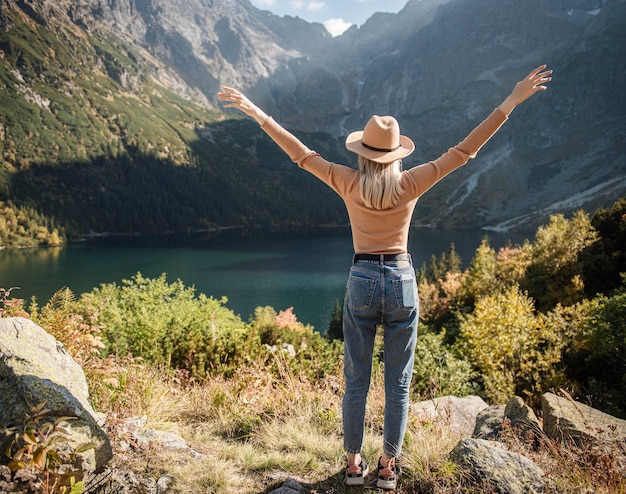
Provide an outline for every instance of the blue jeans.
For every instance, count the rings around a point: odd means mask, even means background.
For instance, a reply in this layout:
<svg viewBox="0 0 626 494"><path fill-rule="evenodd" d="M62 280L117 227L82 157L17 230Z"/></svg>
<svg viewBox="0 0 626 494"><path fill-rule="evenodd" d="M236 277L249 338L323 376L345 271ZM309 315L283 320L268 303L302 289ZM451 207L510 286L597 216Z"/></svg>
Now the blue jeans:
<svg viewBox="0 0 626 494"><path fill-rule="evenodd" d="M348 453L360 453L363 442L366 402L370 384L373 351L377 325L384 325L384 377L385 391L384 436L383 450L386 455L394 458L400 455L407 422L410 385L412 375L417 332L419 307L415 271L411 261L367 261L357 260L351 268L345 296L343 312L345 395L343 401L344 447Z"/></svg>

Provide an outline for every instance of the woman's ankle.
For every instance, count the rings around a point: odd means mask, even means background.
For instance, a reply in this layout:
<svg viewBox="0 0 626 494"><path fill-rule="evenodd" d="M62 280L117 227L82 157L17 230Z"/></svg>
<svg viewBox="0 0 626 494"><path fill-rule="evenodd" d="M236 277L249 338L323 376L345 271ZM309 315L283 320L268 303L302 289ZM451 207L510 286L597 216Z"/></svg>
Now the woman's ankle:
<svg viewBox="0 0 626 494"><path fill-rule="evenodd" d="M393 469L395 465L395 457L392 457L388 456L385 452L381 457L380 462L381 466L385 468Z"/></svg>
<svg viewBox="0 0 626 494"><path fill-rule="evenodd" d="M348 466L353 465L360 465L362 460L361 455L360 453L348 453L348 455L347 462Z"/></svg>

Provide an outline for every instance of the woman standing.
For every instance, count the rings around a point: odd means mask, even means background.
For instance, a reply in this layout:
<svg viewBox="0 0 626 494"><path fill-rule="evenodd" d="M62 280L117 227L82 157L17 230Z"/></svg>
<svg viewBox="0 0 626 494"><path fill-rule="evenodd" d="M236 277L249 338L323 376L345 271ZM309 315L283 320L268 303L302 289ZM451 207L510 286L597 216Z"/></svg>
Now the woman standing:
<svg viewBox="0 0 626 494"><path fill-rule="evenodd" d="M398 123L392 116L372 116L362 131L351 133L346 140L347 149L358 155L358 170L327 161L283 128L238 90L224 86L218 96L226 108L236 108L257 121L261 127L287 154L299 166L313 174L329 186L343 199L349 216L355 253L347 284L343 313L345 394L343 401L344 446L347 452L346 485L363 485L369 471L367 461L361 456L367 395L369 391L374 343L377 325L384 327L384 369L385 399L383 453L377 463L377 488L395 490L400 473L399 459L406 428L409 404L409 394L418 324L418 300L414 266L407 250L410 221L418 198L442 178L471 159L506 120L515 107L539 91L544 90L552 72L542 65L516 84L510 95L460 143L435 160L403 171L402 160L413 152L414 144L408 137L401 135Z"/></svg>

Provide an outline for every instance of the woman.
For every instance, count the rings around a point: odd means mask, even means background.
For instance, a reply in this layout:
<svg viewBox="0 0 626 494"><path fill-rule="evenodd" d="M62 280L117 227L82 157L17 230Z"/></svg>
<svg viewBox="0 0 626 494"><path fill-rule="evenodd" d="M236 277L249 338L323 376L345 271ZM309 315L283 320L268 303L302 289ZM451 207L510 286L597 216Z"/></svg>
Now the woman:
<svg viewBox="0 0 626 494"><path fill-rule="evenodd" d="M434 161L402 171L402 160L414 151L414 144L409 138L400 134L398 122L391 116L372 116L362 131L351 133L346 140L347 149L358 155L359 170L329 162L303 144L237 90L224 85L218 96L226 108L236 108L257 121L261 127L287 154L298 165L316 176L340 195L346 206L350 221L355 255L348 279L343 312L345 393L343 401L344 446L347 452L346 485L363 485L370 469L361 454L367 394L369 390L376 327L382 324L384 328L384 365L385 399L383 453L378 462L376 487L395 490L400 472L398 460L401 453L408 415L409 393L418 323L418 301L414 267L407 250L410 221L417 199L439 180L472 158L506 120L515 107L539 91L544 90L552 72L542 65L516 84L510 95L460 143Z"/></svg>

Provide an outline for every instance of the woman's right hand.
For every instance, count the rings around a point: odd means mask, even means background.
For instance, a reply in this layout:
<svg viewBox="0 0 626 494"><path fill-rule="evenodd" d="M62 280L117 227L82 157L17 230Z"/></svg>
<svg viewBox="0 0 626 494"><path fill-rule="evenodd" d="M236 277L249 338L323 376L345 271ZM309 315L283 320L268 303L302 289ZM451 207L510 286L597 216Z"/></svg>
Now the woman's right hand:
<svg viewBox="0 0 626 494"><path fill-rule="evenodd" d="M541 65L530 72L525 78L518 82L511 93L498 108L508 116L515 107L529 98L537 92L542 91L547 89L546 83L551 81L552 70L545 70L547 65Z"/></svg>
<svg viewBox="0 0 626 494"><path fill-rule="evenodd" d="M226 86L222 86L222 92L217 93L218 100L225 102L224 107L227 108L235 108L241 111L247 115L253 118L261 125L268 117L268 115L251 101L241 92L233 88Z"/></svg>

